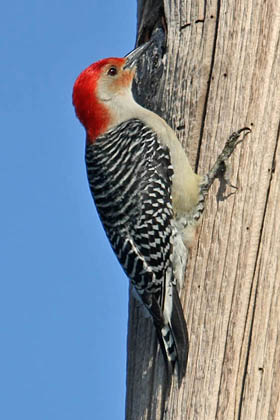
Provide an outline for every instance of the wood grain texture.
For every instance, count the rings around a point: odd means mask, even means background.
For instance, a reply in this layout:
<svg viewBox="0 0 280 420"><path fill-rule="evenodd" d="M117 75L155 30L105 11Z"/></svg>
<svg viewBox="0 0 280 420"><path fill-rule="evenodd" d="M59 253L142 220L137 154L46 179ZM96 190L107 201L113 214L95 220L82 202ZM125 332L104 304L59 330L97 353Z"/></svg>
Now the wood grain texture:
<svg viewBox="0 0 280 420"><path fill-rule="evenodd" d="M216 182L210 191L198 238L189 257L184 288L181 295L190 336L190 351L186 377L180 389L173 383L164 420L211 419L280 419L280 175L279 162L280 74L280 0L202 1L165 0L163 4L165 17L163 25L162 14L157 14L149 29L162 26L166 35L166 50L161 46L156 53L156 58L142 63L135 92L141 103L163 116L177 132L193 166L203 175L213 165L227 138L232 132L246 125L252 127L252 132L231 158L231 182L239 187L236 192ZM164 365L157 347L154 329L150 320L144 318L140 306L131 297L129 311L126 420L160 420ZM138 0L138 28L144 28L147 12L140 14L149 0Z"/></svg>

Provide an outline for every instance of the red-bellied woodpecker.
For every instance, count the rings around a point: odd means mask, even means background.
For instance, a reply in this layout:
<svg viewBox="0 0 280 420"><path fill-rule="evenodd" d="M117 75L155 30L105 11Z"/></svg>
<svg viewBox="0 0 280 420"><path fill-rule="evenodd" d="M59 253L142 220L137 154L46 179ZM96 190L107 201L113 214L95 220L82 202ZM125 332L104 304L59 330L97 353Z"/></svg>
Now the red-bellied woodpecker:
<svg viewBox="0 0 280 420"><path fill-rule="evenodd" d="M180 143L171 127L159 116L136 103L132 94L131 87L135 72L133 65L137 57L137 53L127 58L110 58L99 61L91 65L80 74L75 83L73 93L73 102L77 116L86 129L86 162L89 185L101 220L112 247L138 295L152 317L169 373L177 362L179 382L185 374L188 351L188 338L186 325L177 289L183 281L188 248L192 242L197 224L204 207L204 199L206 193L220 169L220 163L228 158L227 153L222 156L210 175L203 178L194 173ZM237 144L238 132L232 141Z"/></svg>

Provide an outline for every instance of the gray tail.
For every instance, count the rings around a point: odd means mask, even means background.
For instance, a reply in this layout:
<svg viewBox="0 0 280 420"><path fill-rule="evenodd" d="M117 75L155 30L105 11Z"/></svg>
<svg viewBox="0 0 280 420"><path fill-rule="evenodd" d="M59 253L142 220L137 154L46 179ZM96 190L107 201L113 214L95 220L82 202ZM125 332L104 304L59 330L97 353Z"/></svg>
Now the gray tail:
<svg viewBox="0 0 280 420"><path fill-rule="evenodd" d="M185 374L187 365L189 342L187 328L181 304L176 287L173 287L173 300L172 312L170 322L162 327L161 329L157 328L157 333L160 344L167 368L167 373L170 378L174 369L175 364L177 364L179 387Z"/></svg>

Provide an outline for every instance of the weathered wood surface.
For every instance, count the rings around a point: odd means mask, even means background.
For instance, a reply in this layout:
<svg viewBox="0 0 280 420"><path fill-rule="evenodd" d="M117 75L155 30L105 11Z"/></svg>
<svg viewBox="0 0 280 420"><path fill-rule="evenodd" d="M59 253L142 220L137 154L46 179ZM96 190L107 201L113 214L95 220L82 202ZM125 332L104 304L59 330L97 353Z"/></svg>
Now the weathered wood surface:
<svg viewBox="0 0 280 420"><path fill-rule="evenodd" d="M232 132L246 125L252 128L252 132L235 152L231 160L232 171L231 180L239 189L235 192L227 187L224 191L217 180L210 191L199 235L189 258L184 289L181 294L190 337L190 351L186 377L180 389L172 387L164 420L262 419L280 419L280 170L279 166L280 72L280 0L201 1L171 0L160 1L138 0L138 26L140 43L149 38L155 26L161 26L166 33L167 51L159 49L158 59L141 70L137 92L140 101L163 116L177 132L180 139L185 147L191 163L202 175L213 165L227 138ZM162 373L164 369L162 358L157 349L155 334L150 320L143 318L141 309L131 298L128 344L127 389L126 420L160 420Z"/></svg>

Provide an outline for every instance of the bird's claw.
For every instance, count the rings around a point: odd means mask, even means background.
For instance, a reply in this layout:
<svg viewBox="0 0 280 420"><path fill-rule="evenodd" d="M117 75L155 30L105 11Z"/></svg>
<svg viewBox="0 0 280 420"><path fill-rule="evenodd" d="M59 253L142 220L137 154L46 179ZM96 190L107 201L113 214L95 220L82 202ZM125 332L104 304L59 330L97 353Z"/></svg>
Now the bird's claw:
<svg viewBox="0 0 280 420"><path fill-rule="evenodd" d="M205 190L209 190L215 178L222 176L226 184L233 188L237 189L237 187L231 184L229 180L226 176L226 163L238 144L242 142L247 135L247 134L251 132L251 128L245 127L236 132L232 133L226 142L223 150L218 157L216 162L205 178L208 180L204 183L203 188ZM240 139L240 135L243 133L245 134Z"/></svg>

